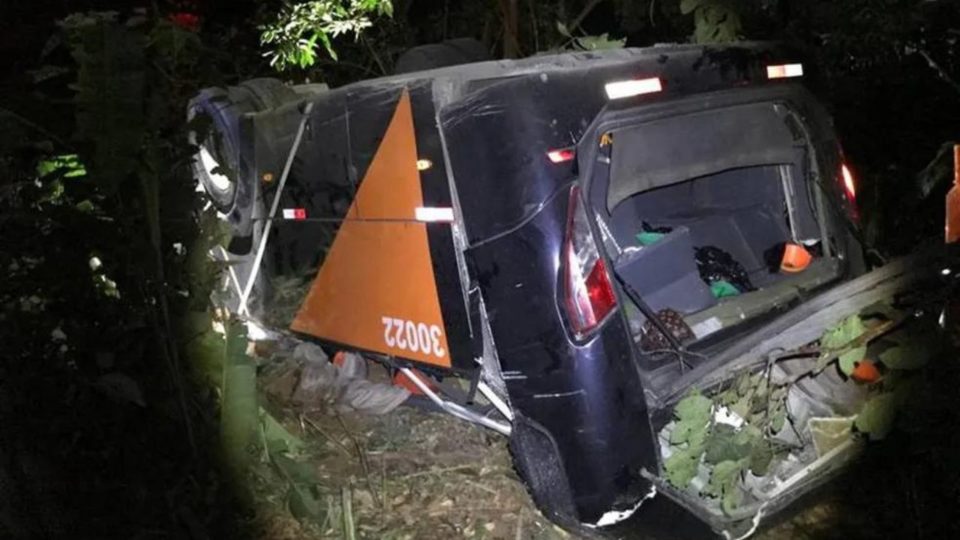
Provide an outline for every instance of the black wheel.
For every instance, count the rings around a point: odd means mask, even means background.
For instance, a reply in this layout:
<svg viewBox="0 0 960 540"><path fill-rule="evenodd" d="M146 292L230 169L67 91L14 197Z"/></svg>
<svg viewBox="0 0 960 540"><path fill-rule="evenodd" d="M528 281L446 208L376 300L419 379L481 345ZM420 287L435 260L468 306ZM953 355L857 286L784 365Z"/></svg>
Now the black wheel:
<svg viewBox="0 0 960 540"><path fill-rule="evenodd" d="M240 114L230 102L228 91L220 88L204 89L188 111L188 121L197 122L195 131L191 131L188 136L190 144L198 147L193 164L194 177L199 181L210 200L220 212L227 213L232 209L236 194L237 155L236 127L235 123Z"/></svg>
<svg viewBox="0 0 960 540"><path fill-rule="evenodd" d="M239 127L240 120L244 114L267 110L299 98L298 94L289 87L274 79L253 79L232 87L203 89L191 102L188 109L188 121L196 121L195 129L188 134L189 142L198 148L193 165L194 174L215 207L223 214L229 214L235 209L239 187L242 160Z"/></svg>
<svg viewBox="0 0 960 540"><path fill-rule="evenodd" d="M555 442L548 432L538 424L517 414L514 419L512 431L508 443L508 448L513 459L513 464L539 509L551 519L568 527L580 526L576 516L576 512L567 477Z"/></svg>
<svg viewBox="0 0 960 540"><path fill-rule="evenodd" d="M244 172L244 163L253 157L243 155L244 146L240 138L240 123L243 115L272 109L303 98L296 91L274 79L253 79L232 87L203 89L190 103L188 109L188 121L195 121L188 135L190 143L198 147L193 162L193 172L212 204L225 217L232 237L228 245L213 250L212 257L224 263L223 282L215 296L215 302L229 312L238 313L241 294L254 270L255 250L262 231L253 224L264 210L256 179ZM256 320L262 318L269 277L265 266L257 275L248 302L247 317Z"/></svg>
<svg viewBox="0 0 960 540"><path fill-rule="evenodd" d="M396 62L394 72L398 74L420 71L476 62L486 61L491 59L489 52L482 43L472 38L458 38L439 43L424 45L412 48L403 53Z"/></svg>

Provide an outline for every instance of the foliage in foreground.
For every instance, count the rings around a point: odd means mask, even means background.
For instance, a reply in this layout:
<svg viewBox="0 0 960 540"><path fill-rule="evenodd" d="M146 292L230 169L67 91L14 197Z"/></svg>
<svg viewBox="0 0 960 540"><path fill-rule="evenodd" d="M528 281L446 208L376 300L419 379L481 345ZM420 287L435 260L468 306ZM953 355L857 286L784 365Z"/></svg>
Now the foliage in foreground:
<svg viewBox="0 0 960 540"><path fill-rule="evenodd" d="M216 409L210 392L194 378L183 355L209 322L207 311L212 272L205 257L217 229L209 226L195 196L183 110L187 98L217 77L197 35L156 14L137 12L126 18L111 12L76 14L63 20L45 52L48 65L37 92L50 114L32 119L0 109L0 224L5 236L0 255L7 276L0 283L0 340L4 345L2 408L19 412L4 417L5 435L0 441L1 477L38 467L44 473L0 481L12 487L10 507L0 505L0 537L57 537L69 533L86 537L132 536L145 527L177 537L193 526L235 537L239 504L218 471ZM38 508L53 515L50 519L20 520L15 516L37 516ZM114 507L108 520L102 508L110 503Z"/></svg>

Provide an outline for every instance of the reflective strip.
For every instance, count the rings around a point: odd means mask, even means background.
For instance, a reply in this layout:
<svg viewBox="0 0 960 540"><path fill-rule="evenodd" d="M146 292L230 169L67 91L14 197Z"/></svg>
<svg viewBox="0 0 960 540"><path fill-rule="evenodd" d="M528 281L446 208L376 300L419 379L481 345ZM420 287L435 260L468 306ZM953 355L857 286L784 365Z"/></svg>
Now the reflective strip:
<svg viewBox="0 0 960 540"><path fill-rule="evenodd" d="M662 85L659 78L649 78L647 79L622 81L607 83L605 86L605 90L609 99L616 99L634 96L644 94L654 93L662 91Z"/></svg>
<svg viewBox="0 0 960 540"><path fill-rule="evenodd" d="M768 66L767 69L767 75L769 79L787 78L803 76L803 65L798 63L799 64L792 64Z"/></svg>
<svg viewBox="0 0 960 540"><path fill-rule="evenodd" d="M427 170L431 168L433 164L431 160L427 159L418 159L416 163L417 169L419 171L423 171Z"/></svg>
<svg viewBox="0 0 960 540"><path fill-rule="evenodd" d="M282 210L283 218L289 220L302 220L306 219L306 212L304 208L287 208Z"/></svg>
<svg viewBox="0 0 960 540"><path fill-rule="evenodd" d="M415 218L417 221L428 222L454 222L454 215L452 207L417 207L415 210Z"/></svg>

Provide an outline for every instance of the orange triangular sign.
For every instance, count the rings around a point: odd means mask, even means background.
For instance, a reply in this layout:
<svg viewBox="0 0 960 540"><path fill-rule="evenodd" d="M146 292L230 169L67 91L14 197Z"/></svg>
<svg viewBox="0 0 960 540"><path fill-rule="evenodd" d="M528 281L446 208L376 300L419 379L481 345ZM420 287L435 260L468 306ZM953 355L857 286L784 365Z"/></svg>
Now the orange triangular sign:
<svg viewBox="0 0 960 540"><path fill-rule="evenodd" d="M449 353L429 248L426 225L415 220L416 208L422 206L423 199L417 163L416 141L409 95L404 90L382 140L344 220L304 302L291 325L291 329L337 343L441 366L450 366Z"/></svg>

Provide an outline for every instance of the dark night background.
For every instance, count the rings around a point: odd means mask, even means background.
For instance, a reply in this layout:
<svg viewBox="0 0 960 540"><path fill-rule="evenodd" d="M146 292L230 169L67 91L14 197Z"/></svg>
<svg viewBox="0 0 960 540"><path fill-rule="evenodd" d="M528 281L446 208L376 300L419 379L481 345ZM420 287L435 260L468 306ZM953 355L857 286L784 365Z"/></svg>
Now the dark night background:
<svg viewBox="0 0 960 540"><path fill-rule="evenodd" d="M132 0L1 0L0 15L0 269L0 513L0 538L271 538L257 527L244 496L237 495L219 464L216 398L205 377L170 349L188 349L189 317L206 309L202 296L175 293L204 289L174 244L192 246L202 240L184 140L184 104L200 88L261 76L342 84L378 74L409 47L461 36L481 39L494 56L527 55L566 43L555 23L579 20L582 34L626 38L627 47L688 40L694 29L692 17L681 13L679 0L487 0L481 1L395 0L393 18L376 19L362 41L344 37L334 42L340 61L322 59L314 67L277 74L263 57L257 27L279 10L281 2L241 0L136 1ZM907 252L923 240L942 236L944 197L952 178L951 152L941 152L960 137L960 2L941 0L743 0L737 3L745 39L784 40L804 53L809 85L833 113L848 159L858 173L865 234L874 260ZM960 426L957 364L936 365L928 389L906 429L878 448L816 500L831 500L830 528L810 535L845 537L949 538L960 534L956 516L960 503ZM141 60L146 79L141 108L129 117L115 116L96 133L80 130L75 101L76 63L56 22L74 13L108 10L129 14L139 7L160 20L184 11L200 16L192 40L177 52L190 58L154 52ZM56 154L95 155L105 140L123 141L132 129L145 141L143 167L122 169L114 183L37 181L37 163ZM150 407L131 406L129 389L102 393L103 372L130 374ZM516 45L504 46L510 6L517 6ZM162 233L165 247L151 245L150 228ZM120 54L105 70L130 68ZM124 294L117 299L104 290L109 281ZM104 263L91 278L90 257Z"/></svg>

